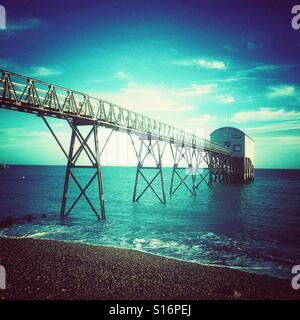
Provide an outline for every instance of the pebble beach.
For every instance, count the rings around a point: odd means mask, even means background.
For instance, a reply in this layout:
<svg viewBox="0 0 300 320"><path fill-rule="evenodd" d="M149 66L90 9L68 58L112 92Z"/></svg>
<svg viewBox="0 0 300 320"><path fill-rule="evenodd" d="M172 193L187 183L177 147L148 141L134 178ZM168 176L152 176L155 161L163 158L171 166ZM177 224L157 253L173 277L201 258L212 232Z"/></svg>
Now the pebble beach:
<svg viewBox="0 0 300 320"><path fill-rule="evenodd" d="M17 300L100 299L110 300L121 299L125 300L154 299L194 299L300 299L300 290L293 290L290 281L267 276L253 274L230 269L196 264L158 256L132 250L121 249L73 243L25 238L20 239L12 238L0 238L0 264L6 268L6 290L0 290L0 299Z"/></svg>

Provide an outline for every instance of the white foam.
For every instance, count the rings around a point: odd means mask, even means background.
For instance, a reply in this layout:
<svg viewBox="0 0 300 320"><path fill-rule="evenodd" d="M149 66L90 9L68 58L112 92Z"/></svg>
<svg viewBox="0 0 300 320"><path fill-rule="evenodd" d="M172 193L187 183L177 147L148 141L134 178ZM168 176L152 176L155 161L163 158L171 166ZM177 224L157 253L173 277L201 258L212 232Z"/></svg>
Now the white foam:
<svg viewBox="0 0 300 320"><path fill-rule="evenodd" d="M52 232L37 232L26 236L25 237L29 238L33 238L42 237L49 234L54 233Z"/></svg>

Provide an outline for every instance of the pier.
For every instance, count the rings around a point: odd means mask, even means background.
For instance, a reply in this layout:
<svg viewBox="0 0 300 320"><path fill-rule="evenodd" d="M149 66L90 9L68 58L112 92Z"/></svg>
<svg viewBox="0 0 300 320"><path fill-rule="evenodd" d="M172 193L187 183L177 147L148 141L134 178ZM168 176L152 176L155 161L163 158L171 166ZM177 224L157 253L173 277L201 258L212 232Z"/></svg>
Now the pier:
<svg viewBox="0 0 300 320"><path fill-rule="evenodd" d="M243 181L253 180L254 172L253 162L249 162L249 158L242 155L237 157L232 149L223 142L205 139L172 126L98 98L92 97L86 94L31 78L5 70L0 70L0 108L18 111L32 114L45 123L66 158L67 163L60 214L62 218L68 216L79 200L84 197L91 209L99 219L106 219L101 164L101 156L105 148L109 146L109 141L113 133L117 131L126 134L130 137L137 160L137 166L132 201L139 201L147 191L152 191L156 198L162 203L166 203L166 192L164 182L162 161L166 148L170 148L172 155L173 163L172 178L169 192L173 197L180 187L185 187L193 195L197 195L197 189L203 182L210 188L215 183L229 183L241 176ZM49 117L65 120L71 130L71 134L69 148L66 150L48 121ZM93 169L93 173L86 185L82 186L74 172L74 169ZM95 206L90 200L86 193L87 189L96 180L98 186L99 198L99 205ZM68 204L68 191L71 178L79 189L79 193L73 204ZM110 131L105 143L100 146L99 139L99 127L103 127ZM84 153L89 159L89 165L77 164ZM142 178L146 183L145 189L139 190L139 182ZM152 166L145 165L145 161L150 158L154 161ZM144 174L149 169L153 175L151 179ZM199 170L205 166L207 171ZM159 181L159 183L154 186L154 181Z"/></svg>

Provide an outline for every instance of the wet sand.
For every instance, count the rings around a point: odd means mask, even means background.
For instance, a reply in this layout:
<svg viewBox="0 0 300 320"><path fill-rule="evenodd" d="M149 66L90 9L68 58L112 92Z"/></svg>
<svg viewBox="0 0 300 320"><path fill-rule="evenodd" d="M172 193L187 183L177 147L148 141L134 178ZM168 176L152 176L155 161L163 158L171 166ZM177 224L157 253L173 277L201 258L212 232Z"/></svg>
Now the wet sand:
<svg viewBox="0 0 300 320"><path fill-rule="evenodd" d="M225 268L206 266L157 256L131 250L43 240L31 239L16 239L0 238L0 264L6 268L7 280L7 290L0 290L0 299L122 299L300 299L300 290L292 290L291 281L253 274Z"/></svg>

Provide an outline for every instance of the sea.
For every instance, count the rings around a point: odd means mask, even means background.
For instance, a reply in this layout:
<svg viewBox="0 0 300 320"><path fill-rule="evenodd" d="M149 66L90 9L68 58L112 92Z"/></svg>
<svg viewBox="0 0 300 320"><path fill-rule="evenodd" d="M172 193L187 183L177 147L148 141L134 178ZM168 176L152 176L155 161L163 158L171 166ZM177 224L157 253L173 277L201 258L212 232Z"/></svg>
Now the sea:
<svg viewBox="0 0 300 320"><path fill-rule="evenodd" d="M256 169L254 182L244 184L216 184L210 189L204 182L198 187L196 196L191 194L183 183L174 194L170 196L171 167L163 170L167 202L163 205L149 187L138 202L133 202L132 197L136 172L134 167L102 167L106 214L107 220L99 221L83 195L66 219L60 220L60 207L64 182L65 166L12 166L8 169L0 170L0 237L10 237L47 239L130 249L197 263L232 268L248 272L271 275L280 278L292 278L291 270L293 266L300 264L300 170L286 170ZM74 173L80 182L85 185L93 173L92 169L77 169ZM99 208L97 184L95 180L86 193L95 207ZM75 183L70 181L68 206L76 199L80 192ZM155 179L154 190L161 196L161 188L160 179ZM146 185L140 176L138 188L138 195ZM148 169L146 178L150 179L156 173ZM184 181L191 186L191 176ZM177 176L174 184L175 188L180 181Z"/></svg>

